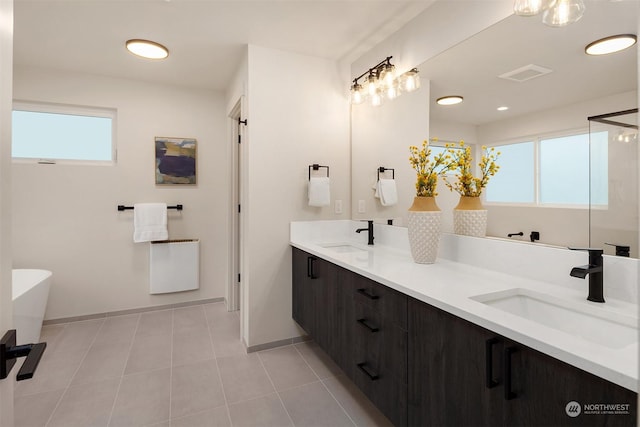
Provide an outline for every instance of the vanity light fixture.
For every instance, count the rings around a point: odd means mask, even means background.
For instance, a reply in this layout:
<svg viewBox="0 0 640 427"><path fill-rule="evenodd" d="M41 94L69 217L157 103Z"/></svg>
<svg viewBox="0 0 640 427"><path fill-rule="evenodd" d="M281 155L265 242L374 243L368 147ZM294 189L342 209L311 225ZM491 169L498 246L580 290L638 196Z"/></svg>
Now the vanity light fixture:
<svg viewBox="0 0 640 427"><path fill-rule="evenodd" d="M589 44L585 48L585 53L589 55L603 55L618 52L628 48L636 44L638 38L633 34L622 34L608 37L597 40Z"/></svg>
<svg viewBox="0 0 640 427"><path fill-rule="evenodd" d="M391 63L392 55L382 61L355 78L350 88L350 96L351 104L360 104L367 100L374 106L382 105L383 99L393 99L399 96L404 92L411 92L420 88L420 82L418 74L418 70L414 68L397 77L395 66ZM359 83L359 79L364 79L364 84Z"/></svg>
<svg viewBox="0 0 640 427"><path fill-rule="evenodd" d="M556 27L562 27L578 21L584 15L585 9L585 5L583 0L514 0L514 11L516 15L528 17L537 15L542 12L543 14L543 23L549 26Z"/></svg>
<svg viewBox="0 0 640 427"><path fill-rule="evenodd" d="M164 46L156 42L140 39L131 39L126 42L126 47L128 51L135 55L148 59L164 59L168 57L169 53L168 49Z"/></svg>
<svg viewBox="0 0 640 427"><path fill-rule="evenodd" d="M460 103L464 100L462 96L454 95L450 95L452 96L447 96L439 98L436 101L437 104L442 105L455 105Z"/></svg>

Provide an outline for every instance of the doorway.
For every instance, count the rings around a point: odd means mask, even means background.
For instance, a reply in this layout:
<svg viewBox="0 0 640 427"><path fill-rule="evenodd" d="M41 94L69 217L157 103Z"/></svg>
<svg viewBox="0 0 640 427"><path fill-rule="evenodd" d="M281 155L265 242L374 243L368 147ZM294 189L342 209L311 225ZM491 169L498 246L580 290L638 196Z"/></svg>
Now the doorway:
<svg viewBox="0 0 640 427"><path fill-rule="evenodd" d="M241 175L242 153L242 140L246 124L246 120L242 120L242 96L234 106L229 115L231 131L231 147L230 152L231 162L231 209L230 216L231 220L230 235L230 264L229 268L230 274L226 296L228 311L235 311L240 310L242 275L242 220L241 222L242 208L241 204L242 198L242 184Z"/></svg>

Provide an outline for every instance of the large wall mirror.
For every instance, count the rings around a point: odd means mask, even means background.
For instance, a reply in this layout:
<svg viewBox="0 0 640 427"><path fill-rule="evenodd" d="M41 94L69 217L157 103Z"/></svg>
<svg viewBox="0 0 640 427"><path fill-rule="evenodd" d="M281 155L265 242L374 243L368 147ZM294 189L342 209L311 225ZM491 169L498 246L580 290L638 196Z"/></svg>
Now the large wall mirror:
<svg viewBox="0 0 640 427"><path fill-rule="evenodd" d="M354 219L394 220L395 225L406 225L406 211L412 202L415 176L408 162L408 145L420 145L423 139L436 137L441 141L464 141L477 147L497 145L502 153L499 163L501 170L483 194L483 201L489 212L487 236L507 238L508 234L523 232L510 238L529 241L533 230L540 234L539 244L589 246L590 206L590 157L599 154L589 150L589 117L638 108L638 47L603 56L586 56L584 47L595 40L618 34L637 34L639 4L634 1L611 2L586 1L586 13L580 21L561 28L546 27L538 17L526 18L513 15L417 66L423 79L421 89L375 107L362 104L352 108L352 210ZM609 195L619 194L619 179L634 181L633 209L624 214L628 224L635 223L635 229L625 226L624 232L612 226L613 234L607 234L607 219L598 221L598 241L608 239L620 244L621 232L634 235L633 245L638 246L638 142L624 145L625 154L611 152L600 164L606 164L605 183L610 188ZM399 200L396 206L382 206L374 196L375 170L379 166L394 167ZM444 231L452 231L451 211L459 198L440 183L438 191L438 204L443 211ZM447 95L462 95L463 103L451 106L438 106L434 100ZM619 170L613 160L620 156L633 160ZM601 213L608 209L602 203L595 208ZM614 254L616 248L608 247L605 253ZM632 248L630 254L637 256L638 252ZM515 179L518 174L529 177Z"/></svg>

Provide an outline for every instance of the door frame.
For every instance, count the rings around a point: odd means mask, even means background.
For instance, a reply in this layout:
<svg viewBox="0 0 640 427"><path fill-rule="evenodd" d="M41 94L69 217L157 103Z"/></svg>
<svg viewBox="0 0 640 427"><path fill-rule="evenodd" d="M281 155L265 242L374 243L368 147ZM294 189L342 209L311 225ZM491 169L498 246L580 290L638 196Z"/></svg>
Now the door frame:
<svg viewBox="0 0 640 427"><path fill-rule="evenodd" d="M229 239L229 277L226 294L227 311L240 311L242 296L241 276L242 272L242 216L239 208L242 203L242 181L241 177L242 165L242 146L241 141L244 136L244 125L240 123L243 116L243 95L237 101L228 116L230 125L230 145L229 156L231 189L230 194Z"/></svg>

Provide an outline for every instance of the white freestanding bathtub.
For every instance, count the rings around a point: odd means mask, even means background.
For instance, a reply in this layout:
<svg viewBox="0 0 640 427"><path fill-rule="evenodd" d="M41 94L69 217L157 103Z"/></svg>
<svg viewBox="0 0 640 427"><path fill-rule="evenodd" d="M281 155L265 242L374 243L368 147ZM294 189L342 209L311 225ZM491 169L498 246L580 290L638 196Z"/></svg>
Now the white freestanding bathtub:
<svg viewBox="0 0 640 427"><path fill-rule="evenodd" d="M13 311L14 329L16 329L17 344L19 345L39 342L40 334L47 303L50 285L52 278L52 273L46 270L30 269L15 269L12 271Z"/></svg>

